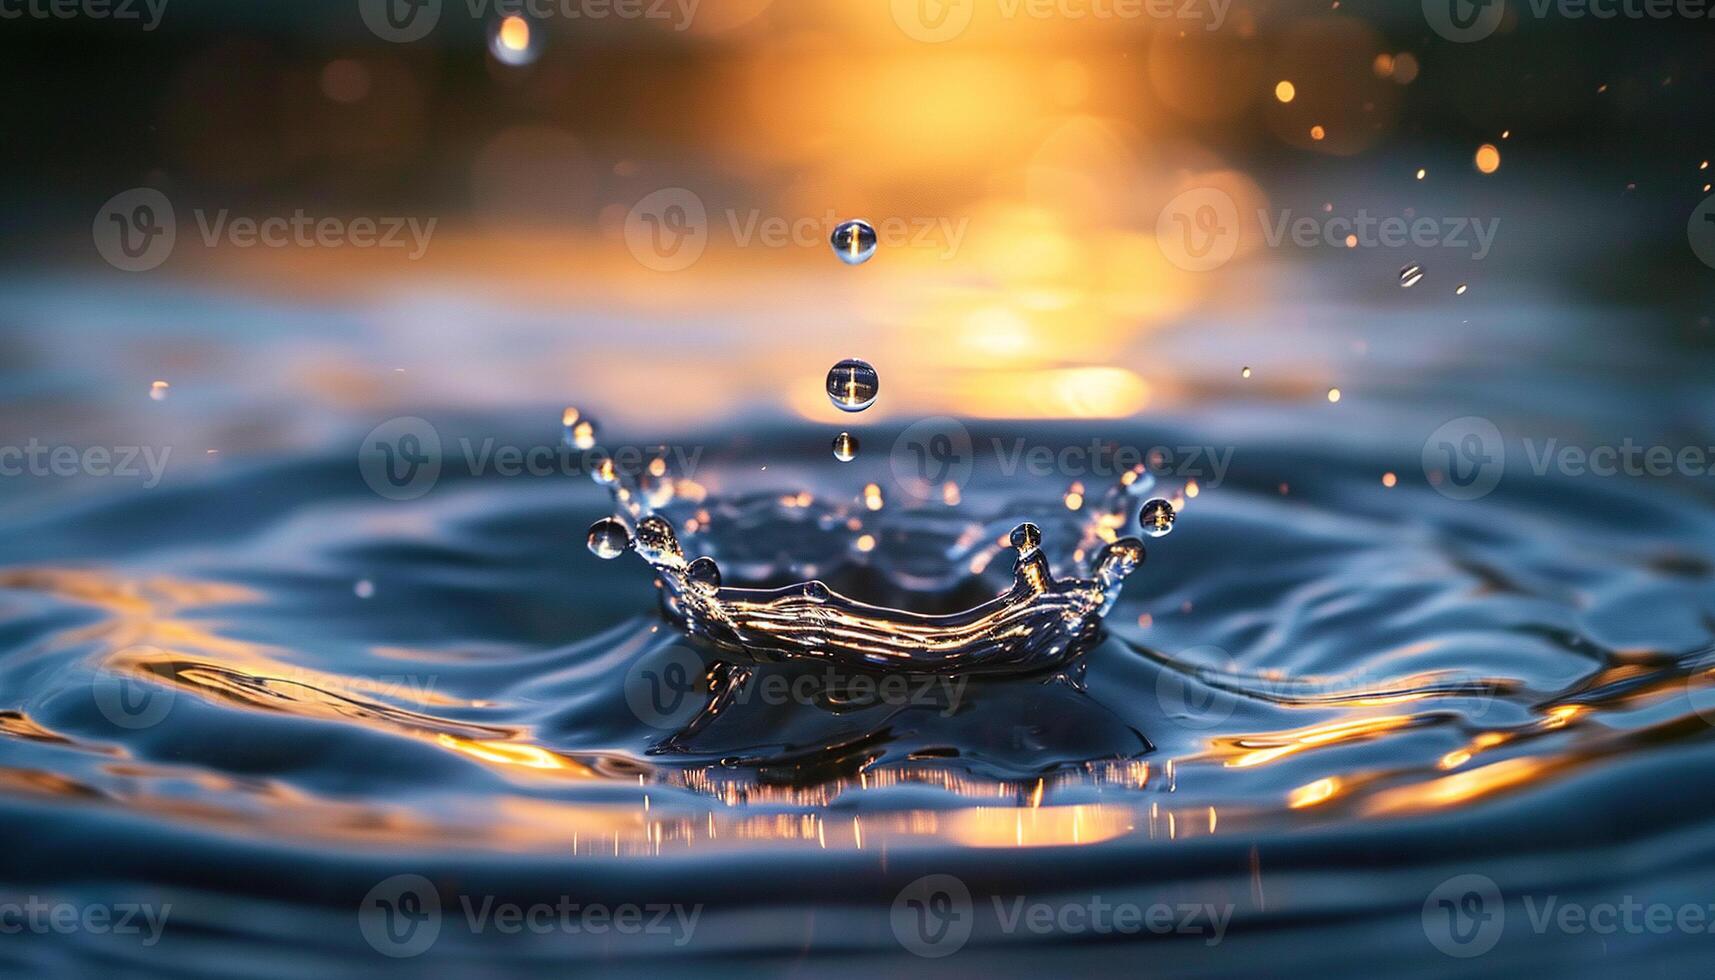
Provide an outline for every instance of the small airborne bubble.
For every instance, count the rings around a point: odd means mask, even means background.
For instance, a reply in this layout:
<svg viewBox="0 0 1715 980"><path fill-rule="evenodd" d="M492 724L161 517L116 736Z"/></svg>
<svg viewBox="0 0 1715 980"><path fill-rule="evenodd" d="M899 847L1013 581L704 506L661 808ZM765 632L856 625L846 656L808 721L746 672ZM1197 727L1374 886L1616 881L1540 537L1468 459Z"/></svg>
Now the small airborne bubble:
<svg viewBox="0 0 1715 980"><path fill-rule="evenodd" d="M1171 503L1165 499L1155 498L1145 503L1140 511L1139 520L1142 530L1151 537L1163 537L1171 531L1176 519L1176 513Z"/></svg>
<svg viewBox="0 0 1715 980"><path fill-rule="evenodd" d="M871 406L879 393L879 377L875 368L866 361L853 358L840 361L828 372L825 388L832 403L843 412L859 412Z"/></svg>
<svg viewBox="0 0 1715 980"><path fill-rule="evenodd" d="M835 438L832 445L834 457L841 462L851 462L859 452L859 442L857 438L848 432L841 432Z"/></svg>
<svg viewBox="0 0 1715 980"><path fill-rule="evenodd" d="M619 557L631 543L630 533L620 521L610 517L595 522L589 529L587 537L587 545L591 553L605 560L609 560Z"/></svg>
<svg viewBox="0 0 1715 980"><path fill-rule="evenodd" d="M1419 264L1410 264L1401 269L1399 275L1400 285L1404 288L1409 288L1421 281L1425 272Z"/></svg>
<svg viewBox="0 0 1715 980"><path fill-rule="evenodd" d="M535 61L540 53L540 41L538 33L524 17L518 14L509 14L496 21L490 29L489 47L492 55L503 64L513 67L525 66Z"/></svg>
<svg viewBox="0 0 1715 980"><path fill-rule="evenodd" d="M866 221L859 219L843 222L835 228L830 237L830 243L835 255L845 264L853 266L865 263L876 253L877 237L874 227Z"/></svg>

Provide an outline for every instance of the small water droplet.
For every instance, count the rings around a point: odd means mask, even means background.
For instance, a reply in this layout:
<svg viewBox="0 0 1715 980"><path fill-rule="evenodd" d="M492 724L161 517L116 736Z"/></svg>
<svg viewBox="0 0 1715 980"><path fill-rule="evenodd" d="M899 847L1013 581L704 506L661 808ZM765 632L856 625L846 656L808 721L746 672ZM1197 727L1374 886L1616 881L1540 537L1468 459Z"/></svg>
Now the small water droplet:
<svg viewBox="0 0 1715 980"><path fill-rule="evenodd" d="M569 447L581 450L588 450L596 445L596 428L593 420L579 415L576 409L568 408L563 415L563 441Z"/></svg>
<svg viewBox="0 0 1715 980"><path fill-rule="evenodd" d="M847 265L859 265L868 261L875 253L877 246L877 236L874 227L864 220L856 219L841 223L834 230L830 238L832 248L837 257Z"/></svg>
<svg viewBox="0 0 1715 980"><path fill-rule="evenodd" d="M837 408L847 412L857 412L868 408L875 400L879 392L879 377L875 368L866 361L852 358L840 361L829 371L826 381L826 387L829 398Z"/></svg>
<svg viewBox="0 0 1715 980"><path fill-rule="evenodd" d="M1171 503L1165 499L1155 498L1145 503L1140 512L1139 519L1143 532L1152 537L1163 537L1171 531L1176 520L1176 513Z"/></svg>
<svg viewBox="0 0 1715 980"><path fill-rule="evenodd" d="M1012 531L1010 537L1010 542L1013 547L1018 550L1021 557L1028 557L1033 554L1039 549L1041 541L1041 532L1038 526L1029 522L1024 522L1015 527Z"/></svg>
<svg viewBox="0 0 1715 980"><path fill-rule="evenodd" d="M831 598L831 592L825 584L817 579L804 584L802 592L805 598L817 602L825 602Z"/></svg>
<svg viewBox="0 0 1715 980"><path fill-rule="evenodd" d="M1331 403L1338 403L1342 397L1342 391L1337 387L1331 387L1327 393L1327 400Z"/></svg>
<svg viewBox="0 0 1715 980"><path fill-rule="evenodd" d="M712 558L705 556L692 561L686 572L687 580L697 589L707 595L713 595L721 589L722 580L720 571L716 563Z"/></svg>
<svg viewBox="0 0 1715 980"><path fill-rule="evenodd" d="M842 462L850 462L855 458L859 450L859 440L848 432L841 432L835 438L832 445L833 453L836 459Z"/></svg>
<svg viewBox="0 0 1715 980"><path fill-rule="evenodd" d="M497 19L489 29L489 48L492 55L503 64L513 67L528 65L536 60L541 50L541 32L520 14L510 14Z"/></svg>
<svg viewBox="0 0 1715 980"><path fill-rule="evenodd" d="M1424 272L1421 266L1417 264L1411 264L1402 268L1399 275L1401 287L1409 288L1417 284L1423 278Z"/></svg>
<svg viewBox="0 0 1715 980"><path fill-rule="evenodd" d="M630 533L620 521L610 517L595 522L588 530L587 545L592 554L605 560L611 560L621 555L631 543Z"/></svg>
<svg viewBox="0 0 1715 980"><path fill-rule="evenodd" d="M167 399L170 393L170 384L162 380L157 380L152 382L149 394L151 399L155 401L163 401Z"/></svg>
<svg viewBox="0 0 1715 980"><path fill-rule="evenodd" d="M375 593L375 587L372 581L367 579L361 579L354 584L354 593L358 598L365 599L371 598Z"/></svg>
<svg viewBox="0 0 1715 980"><path fill-rule="evenodd" d="M1241 371L1241 378L1249 379L1252 375L1252 369L1248 366L1244 366Z"/></svg>
<svg viewBox="0 0 1715 980"><path fill-rule="evenodd" d="M1468 291L1468 284L1460 284L1455 291L1456 295L1463 295Z"/></svg>

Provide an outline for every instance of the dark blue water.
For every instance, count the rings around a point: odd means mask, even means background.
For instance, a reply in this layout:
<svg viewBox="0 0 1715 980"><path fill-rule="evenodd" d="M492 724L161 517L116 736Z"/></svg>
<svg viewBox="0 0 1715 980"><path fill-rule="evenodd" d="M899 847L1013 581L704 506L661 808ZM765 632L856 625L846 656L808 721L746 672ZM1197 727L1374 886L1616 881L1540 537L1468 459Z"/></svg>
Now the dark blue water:
<svg viewBox="0 0 1715 980"><path fill-rule="evenodd" d="M761 415L660 419L567 395L606 424L603 443L697 448L696 552L717 554L728 584L773 588L814 576L863 601L944 614L994 597L1010 578L1000 538L1018 520L1038 521L1056 570L1072 567L1085 514L1066 505L1073 478L1095 499L1103 477L1005 471L993 445L1167 447L1182 465L1159 473L1160 494L1185 497L1177 524L1071 659L1016 677L952 677L768 661L686 639L661 615L651 570L633 554L604 564L584 549L584 528L614 508L572 452L539 477L472 471L459 443L558 447L562 405L527 385L513 398L382 397L395 378L329 379L349 313L259 301L244 332L224 336L235 301L186 286L120 293L52 281L15 286L0 307L32 340L9 341L8 444L173 447L163 478L8 477L0 510L0 899L147 908L165 916L159 933L27 928L0 943L6 968L181 975L515 974L530 970L1029 973L1068 966L1226 976L1292 966L1321 973L1687 972L1706 962L1709 937L1689 928L1599 931L1536 918L1544 904L1708 906L1714 801L1700 775L1711 760L1715 518L1707 475L1599 476L1532 466L1545 445L1711 447L1705 359L1660 319L1624 307L1590 310L1524 288L1394 307L1396 292L1320 304L1284 321L1191 319L1151 337L1188 397L1123 421L964 424L978 457L954 504L905 492L891 463L909 416L867 423L857 462L834 462L828 426ZM391 500L366 484L359 451L371 429L399 415L424 419L445 446L442 472L423 496ZM566 904L666 910L656 929L509 930L472 909ZM1007 922L1015 903L1174 909L1179 928L1096 930L1075 916L1035 929ZM1442 424L1475 415L1496 425L1506 463L1484 462ZM139 339L163 329L217 350L202 363L166 360ZM686 705L646 700L676 661L702 684ZM1471 500L1459 484L1484 464L1497 483ZM149 377L176 379L165 403L147 400ZM970 932L912 932L947 915ZM76 340L43 341L56 317Z"/></svg>

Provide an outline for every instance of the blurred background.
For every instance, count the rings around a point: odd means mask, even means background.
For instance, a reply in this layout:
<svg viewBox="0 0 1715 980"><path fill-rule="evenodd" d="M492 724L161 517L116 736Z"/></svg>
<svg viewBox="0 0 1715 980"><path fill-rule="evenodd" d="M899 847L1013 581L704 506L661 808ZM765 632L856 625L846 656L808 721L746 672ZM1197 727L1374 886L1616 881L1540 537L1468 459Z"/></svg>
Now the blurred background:
<svg viewBox="0 0 1715 980"><path fill-rule="evenodd" d="M1483 40L1462 44L1437 35L1416 3L1188 2L1146 6L1075 0L1040 7L996 0L800 3L759 0L642 0L623 17L599 3L542 0L530 9L447 0L413 8L419 38L369 26L359 0L259 4L171 0L156 14L136 0L136 21L24 16L0 30L6 273L0 312L9 361L38 366L7 414L29 413L68 383L130 403L157 378L188 399L239 383L255 413L206 420L211 446L276 448L318 438L304 412L257 405L259 396L365 411L425 401L478 406L580 398L613 419L682 426L744 412L827 419L818 383L827 363L855 352L882 366L890 387L872 416L943 411L978 417L1119 418L1236 384L1240 365L1257 366L1257 389L1313 393L1362 373L1345 341L1308 348L1296 334L1306 304L1378 300L1408 316L1469 282L1472 305L1538 287L1590 304L1649 297L1663 328L1703 338L1709 276L1686 243L1686 221L1708 184L1711 32L1699 21L1541 18L1517 3ZM1469 250L1270 245L1257 211L1274 219L1324 215L1499 220L1493 248L1476 261ZM1185 189L1222 189L1242 216L1235 259L1210 271L1187 271L1157 244L1164 208ZM149 271L122 272L100 258L92 232L117 194L156 188L173 207L178 240ZM427 237L399 228L399 247L246 243L215 224L230 218L412 219ZM831 261L824 244L833 222L859 215L884 228L882 258L854 271ZM701 206L700 234L666 261L638 251L674 247L681 199ZM104 308L86 327L108 341L75 340L65 310ZM1399 294L1397 272L1417 260L1429 271L1425 286Z"/></svg>

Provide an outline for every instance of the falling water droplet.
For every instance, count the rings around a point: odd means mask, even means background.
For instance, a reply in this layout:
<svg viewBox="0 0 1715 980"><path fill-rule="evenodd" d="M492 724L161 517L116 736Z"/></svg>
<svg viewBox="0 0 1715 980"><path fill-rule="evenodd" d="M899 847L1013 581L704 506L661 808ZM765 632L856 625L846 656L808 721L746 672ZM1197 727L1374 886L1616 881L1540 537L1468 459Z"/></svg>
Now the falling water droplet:
<svg viewBox="0 0 1715 980"><path fill-rule="evenodd" d="M712 595L718 592L722 583L721 573L716 563L712 558L705 556L692 561L686 572L687 579L697 589L707 595Z"/></svg>
<svg viewBox="0 0 1715 980"><path fill-rule="evenodd" d="M149 394L151 399L158 402L166 400L170 393L170 384L162 380L157 380L152 382Z"/></svg>
<svg viewBox="0 0 1715 980"><path fill-rule="evenodd" d="M1241 371L1241 377L1248 380L1252 375L1252 369L1248 366L1244 366Z"/></svg>
<svg viewBox="0 0 1715 980"><path fill-rule="evenodd" d="M856 266L865 263L874 255L877 245L877 236L874 227L866 221L859 219L842 222L833 231L830 240L833 251L844 264Z"/></svg>
<svg viewBox="0 0 1715 980"><path fill-rule="evenodd" d="M1417 264L1411 264L1402 268L1399 275L1401 287L1409 288L1417 284L1423 277L1424 273L1422 267Z"/></svg>
<svg viewBox="0 0 1715 980"><path fill-rule="evenodd" d="M827 394L835 407L847 412L857 412L868 408L875 400L879 391L879 376L874 367L865 361L853 358L840 361L829 371L826 381Z"/></svg>
<svg viewBox="0 0 1715 980"><path fill-rule="evenodd" d="M1456 295L1463 295L1468 291L1468 284L1460 284L1455 291Z"/></svg>
<svg viewBox="0 0 1715 980"><path fill-rule="evenodd" d="M588 531L587 544L591 553L605 560L611 560L621 555L631 543L630 533L620 521L610 517L595 522Z"/></svg>
<svg viewBox="0 0 1715 980"><path fill-rule="evenodd" d="M375 592L375 587L372 581L368 579L360 579L354 585L353 590L355 595L359 598L364 599L368 599L374 596Z"/></svg>
<svg viewBox="0 0 1715 980"><path fill-rule="evenodd" d="M1338 403L1342 397L1342 391L1337 387L1331 387L1327 393L1327 400L1331 403Z"/></svg>
<svg viewBox="0 0 1715 980"><path fill-rule="evenodd" d="M1140 512L1139 519L1143 532L1152 537L1163 537L1171 531L1176 519L1176 513L1171 503L1161 498L1154 498L1145 503Z"/></svg>
<svg viewBox="0 0 1715 980"><path fill-rule="evenodd" d="M489 44L490 52L499 62L512 67L521 67L535 61L541 52L540 31L521 15L509 14L494 22L490 29Z"/></svg>
<svg viewBox="0 0 1715 980"><path fill-rule="evenodd" d="M848 432L841 432L835 438L832 445L834 457L841 462L850 462L855 458L859 450L859 440Z"/></svg>

